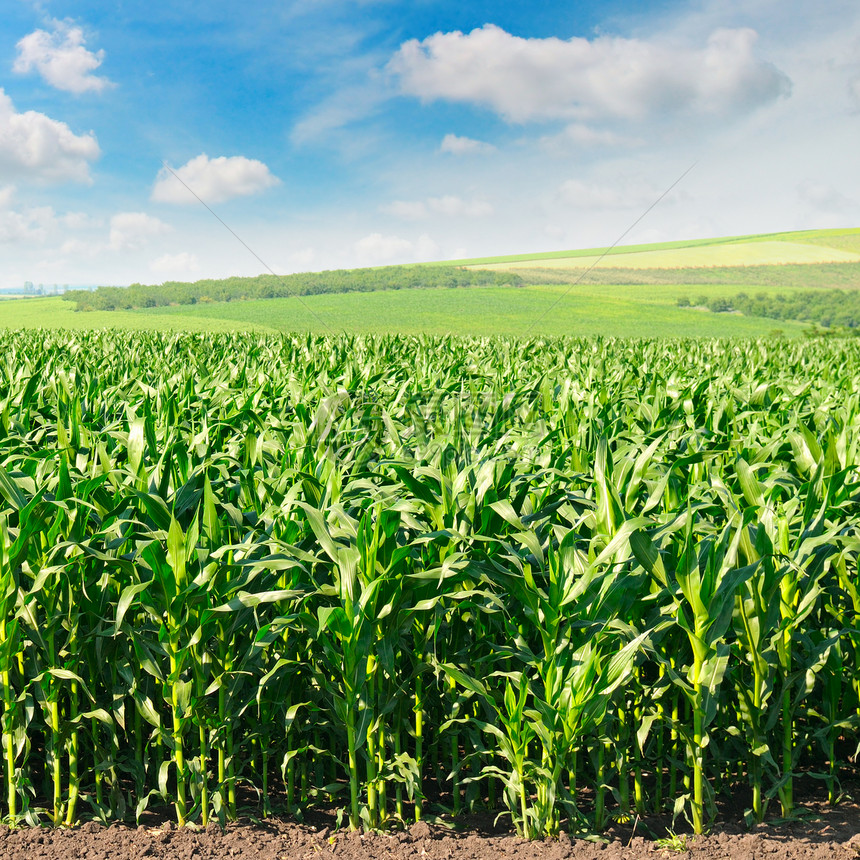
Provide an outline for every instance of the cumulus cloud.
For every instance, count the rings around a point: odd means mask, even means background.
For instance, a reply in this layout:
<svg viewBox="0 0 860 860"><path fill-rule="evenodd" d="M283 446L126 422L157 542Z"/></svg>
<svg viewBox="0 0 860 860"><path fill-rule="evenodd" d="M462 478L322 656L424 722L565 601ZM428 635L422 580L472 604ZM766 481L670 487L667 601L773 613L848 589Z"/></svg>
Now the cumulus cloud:
<svg viewBox="0 0 860 860"><path fill-rule="evenodd" d="M46 183L71 181L90 182L89 163L99 158L100 150L94 134L75 135L66 124L35 111L17 112L10 97L0 87L0 180L5 176L17 180L27 178Z"/></svg>
<svg viewBox="0 0 860 860"><path fill-rule="evenodd" d="M404 43L388 63L388 70L399 78L401 92L429 101L439 99L480 105L491 109L509 122L561 120L576 121L619 119L641 121L656 115L687 112L718 115L749 111L789 93L791 84L786 74L755 56L756 32L748 28L714 30L704 46L679 45L666 40L599 36L595 39L521 38L488 24L467 34L459 31L435 34L421 41L414 39Z"/></svg>
<svg viewBox="0 0 860 860"><path fill-rule="evenodd" d="M163 276L173 278L185 276L198 272L200 268L199 260L195 254L188 252L182 252L175 254L165 254L153 260L150 264L150 268L153 272Z"/></svg>
<svg viewBox="0 0 860 860"><path fill-rule="evenodd" d="M475 199L467 200L451 195L440 197L428 198L428 206L432 212L451 217L463 216L473 218L485 217L493 214L493 206L485 201Z"/></svg>
<svg viewBox="0 0 860 860"><path fill-rule="evenodd" d="M446 195L439 197L432 197L424 201L394 201L384 208L388 213L407 220L420 220L434 214L449 217L461 217L478 218L492 215L494 211L492 205L485 201L474 199L468 201L453 195Z"/></svg>
<svg viewBox="0 0 860 860"><path fill-rule="evenodd" d="M102 226L102 222L86 213L82 212L68 212L61 216L59 220L65 228L75 230L82 230L94 227Z"/></svg>
<svg viewBox="0 0 860 860"><path fill-rule="evenodd" d="M144 246L157 236L170 232L171 228L168 224L155 217L142 212L123 212L112 216L110 220L109 247L113 250L135 250Z"/></svg>
<svg viewBox="0 0 860 860"><path fill-rule="evenodd" d="M58 89L78 94L91 91L100 92L114 84L109 79L92 74L103 63L104 51L92 52L85 47L85 37L81 28L62 21L54 21L52 33L40 28L21 39L17 44L18 54L12 70L23 75L34 70L50 85Z"/></svg>
<svg viewBox="0 0 860 860"><path fill-rule="evenodd" d="M650 184L622 179L616 185L610 185L573 179L563 182L559 189L559 198L562 203L583 210L639 210L654 203L661 195L662 191ZM667 195L662 203L677 201L680 192L675 191Z"/></svg>
<svg viewBox="0 0 860 860"><path fill-rule="evenodd" d="M0 244L7 245L40 244L45 242L56 223L54 210L50 207L35 207L18 211L7 208L0 212Z"/></svg>
<svg viewBox="0 0 860 860"><path fill-rule="evenodd" d="M440 146L440 152L457 156L466 155L474 155L487 154L496 151L496 147L486 142L450 133L444 136Z"/></svg>
<svg viewBox="0 0 860 860"><path fill-rule="evenodd" d="M439 247L428 235L423 234L414 242L400 237L373 233L361 239L354 243L353 248L360 265L378 265L394 262L401 262L424 261L436 258L439 253Z"/></svg>
<svg viewBox="0 0 860 860"><path fill-rule="evenodd" d="M77 238L74 238L63 241L57 250L58 256L67 258L72 256L78 259L94 259L103 253L104 249L103 243L89 241Z"/></svg>
<svg viewBox="0 0 860 860"><path fill-rule="evenodd" d="M181 182L165 167L159 173L151 197L153 201L184 205L193 205L197 202L190 190L207 203L221 203L238 197L254 195L280 183L265 164L260 161L239 156L210 158L204 153L194 158L174 171Z"/></svg>
<svg viewBox="0 0 860 860"><path fill-rule="evenodd" d="M91 228L97 222L84 213L76 212L57 213L52 206L15 206L16 187L11 185L0 189L0 244L19 246L43 246L47 243L55 242L61 237L68 237L70 232L80 232Z"/></svg>
<svg viewBox="0 0 860 860"><path fill-rule="evenodd" d="M428 212L426 204L422 201L410 201L396 200L383 207L383 211L396 217L408 220L419 220L427 217Z"/></svg>
<svg viewBox="0 0 860 860"><path fill-rule="evenodd" d="M542 137L539 142L541 147L549 153L567 153L572 149L615 149L625 147L641 146L646 142L641 138L622 135L608 129L597 129L582 123L570 123L560 133Z"/></svg>

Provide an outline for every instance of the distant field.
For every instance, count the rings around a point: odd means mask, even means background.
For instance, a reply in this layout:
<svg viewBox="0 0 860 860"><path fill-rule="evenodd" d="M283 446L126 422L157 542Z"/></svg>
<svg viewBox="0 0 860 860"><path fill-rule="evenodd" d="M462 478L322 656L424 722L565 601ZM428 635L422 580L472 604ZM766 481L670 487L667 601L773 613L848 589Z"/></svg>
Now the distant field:
<svg viewBox="0 0 860 860"><path fill-rule="evenodd" d="M584 285L571 289L565 285L495 288L412 290L311 296L301 299L274 299L161 308L126 312L74 312L70 304L54 298L8 302L0 316L0 326L82 329L115 328L160 330L225 331L343 331L348 332L458 334L480 336L607 335L633 337L751 337L768 335L778 328L788 337L802 334L803 324L677 308L677 298L709 292L707 287L683 285L660 287ZM714 295L732 294L732 289L722 286L713 289Z"/></svg>
<svg viewBox="0 0 860 860"><path fill-rule="evenodd" d="M583 256L579 255L476 265L469 268L511 271L533 268L556 269L584 269L592 267L643 269L677 269L717 267L837 263L860 263L860 253L808 242L758 241L640 251L617 254Z"/></svg>
<svg viewBox="0 0 860 860"><path fill-rule="evenodd" d="M766 335L779 328L787 337L802 333L807 324L676 307L680 298L699 306L714 298L730 298L740 292L773 294L797 288L860 288L860 228L716 238L616 248L583 279L584 270L597 260L600 250L565 251L461 261L472 266L495 267L523 276L526 286L471 286L398 289L398 268L414 275L415 267L387 267L383 270L392 288L369 292L327 292L295 298L271 298L168 305L148 309L76 312L73 304L56 297L4 301L0 310L0 327L94 329L110 327L147 330L321 332L331 331L478 335L571 335L744 337ZM355 279L373 279L373 270L356 270ZM241 297L245 279L236 279L236 297ZM184 286L165 284L167 290Z"/></svg>
<svg viewBox="0 0 860 860"><path fill-rule="evenodd" d="M710 238L659 243L617 246L607 252L606 248L595 248L465 259L444 262L438 265L458 265L484 268L495 264L544 260L598 257L604 254L615 257L646 252L698 248L716 248L726 246L759 244L773 242L794 244L799 243L819 245L860 255L860 228L835 229L803 231ZM626 261L614 260L612 266L626 266ZM750 255L755 256L755 249L748 248Z"/></svg>
<svg viewBox="0 0 860 860"><path fill-rule="evenodd" d="M521 277L526 284L565 284L638 285L642 287L673 285L724 285L730 287L741 287L750 292L778 288L823 289L860 289L860 263L796 264L683 268L622 268L618 266L605 266L589 269L550 268L542 265L525 268L512 264L509 273Z"/></svg>
<svg viewBox="0 0 860 860"><path fill-rule="evenodd" d="M74 310L74 305L57 297L15 299L4 303L0 312L0 328L35 328L80 330L87 329L119 328L170 331L188 330L195 331L233 331L238 327L228 322L221 323L216 320L185 318L177 314L160 317L156 315L148 316L139 312L113 311L78 313ZM193 310L189 307L176 310Z"/></svg>
<svg viewBox="0 0 860 860"><path fill-rule="evenodd" d="M821 231L810 231L796 234L792 234L794 241L803 242L840 249L860 254L860 230L823 230Z"/></svg>

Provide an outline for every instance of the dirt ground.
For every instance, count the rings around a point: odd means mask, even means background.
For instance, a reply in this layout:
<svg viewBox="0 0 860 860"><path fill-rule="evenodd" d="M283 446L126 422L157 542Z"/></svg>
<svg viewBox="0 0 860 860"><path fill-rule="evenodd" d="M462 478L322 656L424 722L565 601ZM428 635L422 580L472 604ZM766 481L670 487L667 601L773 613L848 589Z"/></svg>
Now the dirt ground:
<svg viewBox="0 0 860 860"><path fill-rule="evenodd" d="M616 826L606 834L608 842L591 842L563 837L554 841L528 842L508 833L497 833L485 822L475 821L476 829L455 831L441 825L415 824L409 830L382 835L360 835L331 829L322 818L315 824L301 824L278 818L257 822L249 820L231 824L223 832L216 824L203 829L190 827L179 829L169 822L151 823L139 827L122 824L104 826L93 821L74 829L24 828L13 830L0 826L0 859L9 860L175 860L427 860L631 860L636 858L689 857L701 860L796 860L838 860L860 858L860 805L847 801L832 809L820 803L806 804L803 819L788 823L762 825L749 832L740 825L722 824L705 837L681 836L672 848L653 839L656 830L646 822Z"/></svg>

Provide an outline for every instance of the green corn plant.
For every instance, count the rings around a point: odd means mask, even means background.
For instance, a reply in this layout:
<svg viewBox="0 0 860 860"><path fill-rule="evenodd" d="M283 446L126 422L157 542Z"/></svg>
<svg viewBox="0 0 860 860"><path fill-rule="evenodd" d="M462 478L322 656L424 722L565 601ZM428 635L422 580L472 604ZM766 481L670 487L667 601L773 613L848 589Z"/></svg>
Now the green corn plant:
<svg viewBox="0 0 860 860"><path fill-rule="evenodd" d="M9 560L11 545L6 516L0 518L0 680L2 684L3 705L2 724L3 753L6 811L8 821L14 825L18 815L18 795L16 725L16 694L12 680L21 646L20 623L16 617L19 597L17 583Z"/></svg>
<svg viewBox="0 0 860 860"><path fill-rule="evenodd" d="M360 788L364 783L359 768L359 756L367 742L368 731L373 719L369 689L369 676L373 658L372 646L375 623L375 597L381 581L375 578L365 585L358 573L361 554L355 545L345 547L335 542L321 513L306 504L303 508L310 524L325 553L333 563L333 583L325 587L324 593L335 599L334 605L318 607L316 618L311 616L306 619L309 634L313 633L319 645L326 670L324 677L336 718L346 731L347 769L349 784L349 823L352 830L358 829L362 821L362 810L360 806ZM369 826L376 827L375 785L368 785L369 790L364 816ZM375 774L371 765L371 777Z"/></svg>
<svg viewBox="0 0 860 860"><path fill-rule="evenodd" d="M541 837L576 819L598 830L611 812L610 792L632 810L687 806L704 827L709 796L743 777L751 782L756 818L772 796L790 813L795 775L806 768L825 773L835 793L844 739L857 726L856 539L860 401L855 390L860 358L858 343L658 342L372 337L3 332L0 340L0 517L7 529L1 552L4 812L13 820L74 822L88 810L104 820L142 813L151 797L162 797L189 821L238 816L241 784L259 793L264 814L273 806L277 765L293 810L336 796L347 774L351 825L375 829L407 816L437 813L423 792L435 779L453 809L495 803L499 783L522 832ZM578 818L578 791L592 781L597 795L593 819ZM482 695L442 665L479 681Z"/></svg>
<svg viewBox="0 0 860 860"><path fill-rule="evenodd" d="M731 624L736 595L740 586L754 574L755 565L737 566L740 532L727 527L719 537L706 538L697 543L694 535L692 519L688 511L682 542L677 548L677 555L668 571L663 558L645 532L637 531L630 542L638 561L664 586L673 603L674 621L686 634L692 653L692 660L683 675L668 661L663 662L668 675L678 686L689 702L692 713L692 726L684 727L692 772L692 792L689 799L692 825L696 833L704 832L706 805L710 803L710 792L706 794L705 755L709 740L708 730L716 715L728 663L729 647L725 635Z"/></svg>
<svg viewBox="0 0 860 860"><path fill-rule="evenodd" d="M576 533L568 530L557 549L550 545L545 553L533 532L521 532L519 537L543 570L539 584L530 564L524 564L512 550L504 556L505 563L494 562L507 591L525 611L517 627L508 634L516 644L512 654L532 679L532 705L533 729L542 749L534 816L540 832L556 837L560 826L559 812L564 808L573 822L582 820L573 797L563 784L563 776L575 769L574 759L585 738L602 724L615 691L630 678L633 662L642 639L629 631L619 615L619 593L612 590L612 576L604 567L623 541L629 526L590 565L576 546ZM513 576L503 574L506 568L516 571Z"/></svg>

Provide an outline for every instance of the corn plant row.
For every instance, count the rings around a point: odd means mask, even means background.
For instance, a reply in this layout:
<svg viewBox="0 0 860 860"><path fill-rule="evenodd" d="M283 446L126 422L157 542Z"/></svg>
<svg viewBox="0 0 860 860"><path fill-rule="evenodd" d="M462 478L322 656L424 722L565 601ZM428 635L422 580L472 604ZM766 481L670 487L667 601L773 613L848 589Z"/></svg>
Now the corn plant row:
<svg viewBox="0 0 860 860"><path fill-rule="evenodd" d="M338 807L350 828L379 829L442 813L495 809L528 838L601 830L614 817L670 811L703 831L721 794L744 792L750 821L793 813L799 775L821 779L836 802L860 718L858 551L860 547L860 343L408 339L402 337L0 333L0 681L2 685L2 815L10 824L139 818L150 806L171 804L178 824L232 820L252 798L262 813Z"/></svg>

